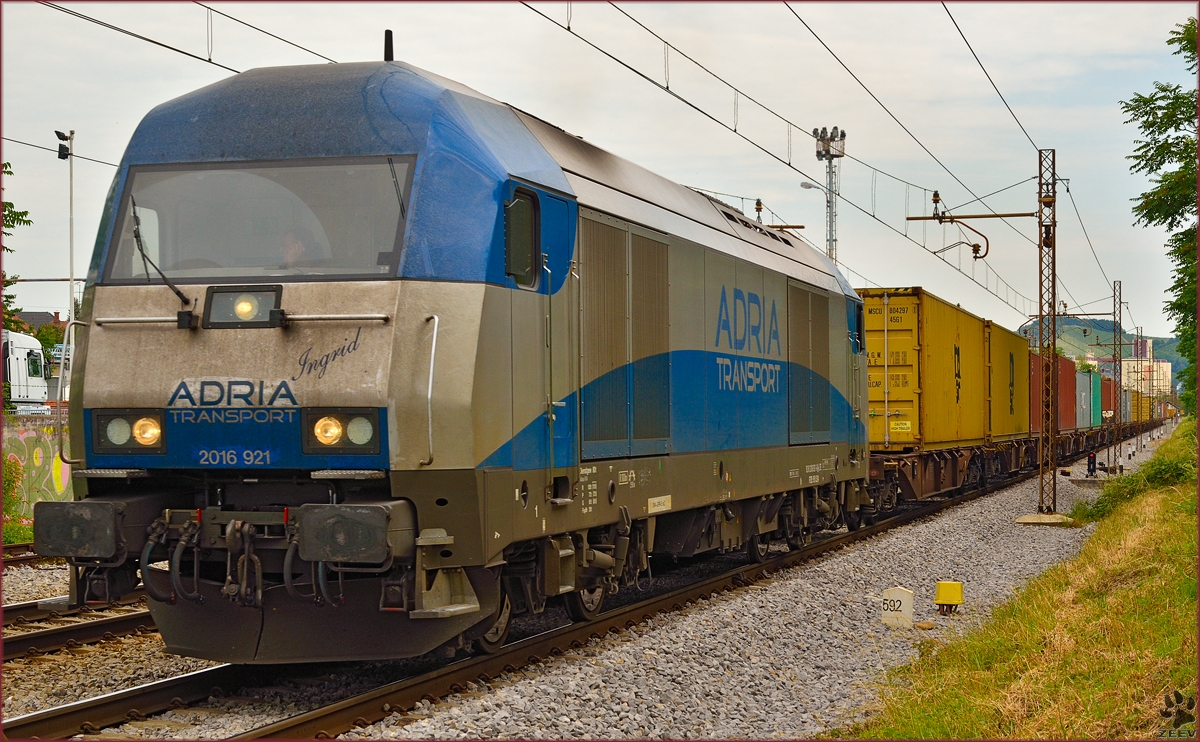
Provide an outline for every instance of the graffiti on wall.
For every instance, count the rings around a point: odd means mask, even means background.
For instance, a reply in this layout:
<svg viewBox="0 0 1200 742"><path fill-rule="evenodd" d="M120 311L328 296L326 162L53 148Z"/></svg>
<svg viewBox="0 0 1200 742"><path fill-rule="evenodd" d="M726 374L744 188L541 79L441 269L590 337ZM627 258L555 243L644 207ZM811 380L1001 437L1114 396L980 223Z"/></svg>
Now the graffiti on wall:
<svg viewBox="0 0 1200 742"><path fill-rule="evenodd" d="M19 516L31 518L33 514L33 504L40 500L71 500L73 496L71 485L70 466L62 462L57 453L57 429L52 418L36 416L13 416L5 416L3 434L3 449L5 461L14 456L23 466L23 476L18 492L21 502Z"/></svg>

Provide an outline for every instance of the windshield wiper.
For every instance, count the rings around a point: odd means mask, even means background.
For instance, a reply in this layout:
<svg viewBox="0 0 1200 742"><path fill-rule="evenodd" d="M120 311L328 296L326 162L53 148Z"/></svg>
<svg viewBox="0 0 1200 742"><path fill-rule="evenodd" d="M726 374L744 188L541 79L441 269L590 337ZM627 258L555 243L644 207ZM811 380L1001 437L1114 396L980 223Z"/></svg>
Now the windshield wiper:
<svg viewBox="0 0 1200 742"><path fill-rule="evenodd" d="M130 196L131 204L131 211L134 221L133 237L138 250L143 260L144 268L147 262L152 266L165 283L180 299L184 307L188 306L191 302L170 280L145 252L140 232L140 219L137 213L136 203L131 192ZM146 270L147 283L151 283L148 270Z"/></svg>

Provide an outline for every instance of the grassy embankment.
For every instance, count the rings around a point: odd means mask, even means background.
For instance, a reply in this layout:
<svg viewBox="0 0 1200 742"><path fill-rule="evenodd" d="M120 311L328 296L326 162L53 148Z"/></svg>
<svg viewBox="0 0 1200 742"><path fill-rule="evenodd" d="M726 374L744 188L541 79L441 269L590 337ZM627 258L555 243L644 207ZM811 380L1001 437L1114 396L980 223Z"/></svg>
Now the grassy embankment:
<svg viewBox="0 0 1200 742"><path fill-rule="evenodd" d="M1096 529L1077 558L1057 566L1030 582L981 626L948 643L926 642L917 661L889 674L879 712L868 721L836 733L841 737L890 738L1120 738L1156 736L1166 726L1158 714L1164 705L1164 694L1179 689L1187 696L1197 693L1197 536L1196 427L1194 419L1184 422L1140 470L1108 483L1092 505L1075 508L1074 518L1097 521Z"/></svg>

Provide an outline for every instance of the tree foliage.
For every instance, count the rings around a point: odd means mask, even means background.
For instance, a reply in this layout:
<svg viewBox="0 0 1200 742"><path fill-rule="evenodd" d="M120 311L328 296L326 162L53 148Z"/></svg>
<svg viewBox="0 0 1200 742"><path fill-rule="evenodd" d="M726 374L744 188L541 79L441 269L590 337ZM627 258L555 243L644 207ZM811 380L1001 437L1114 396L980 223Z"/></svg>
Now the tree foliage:
<svg viewBox="0 0 1200 742"><path fill-rule="evenodd" d="M10 287L14 285L18 276L0 272L2 279L3 317L3 327L8 330L19 331L24 328L24 323L15 315L22 310L15 306L15 294L9 292ZM27 211L18 210L11 201L3 200L3 252L8 253L14 252L8 244L7 238L12 236L11 230L19 226L27 226L32 224ZM2 166L3 176L13 176L10 163L4 162Z"/></svg>
<svg viewBox="0 0 1200 742"><path fill-rule="evenodd" d="M1180 375L1185 387L1180 401L1185 409L1195 413L1196 405L1197 200L1197 88L1154 82L1154 92L1147 95L1135 93L1130 100L1121 102L1122 111L1129 117L1125 123L1137 123L1142 139L1136 140L1130 171L1149 175L1152 188L1134 199L1135 224L1164 227L1170 234L1166 247L1174 268L1169 300L1165 304L1166 312L1174 321L1181 355L1188 361L1188 366ZM1197 19L1193 17L1170 32L1167 44L1174 47L1173 55L1181 55L1188 70L1195 76L1197 69Z"/></svg>

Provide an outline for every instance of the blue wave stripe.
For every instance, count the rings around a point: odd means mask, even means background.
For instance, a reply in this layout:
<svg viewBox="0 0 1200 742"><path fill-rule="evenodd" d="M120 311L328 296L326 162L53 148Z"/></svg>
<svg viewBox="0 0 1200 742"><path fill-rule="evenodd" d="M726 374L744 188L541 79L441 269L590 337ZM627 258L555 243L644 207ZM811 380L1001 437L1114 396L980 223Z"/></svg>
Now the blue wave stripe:
<svg viewBox="0 0 1200 742"><path fill-rule="evenodd" d="M764 359L704 351L684 350L649 358L614 370L588 383L582 390L584 430L596 435L611 431L619 437L596 440L583 439L584 459L620 458L628 456L786 446L791 443L843 442L851 444L865 442L865 428L857 421L843 392L805 367L780 360ZM588 421L588 406L625 409L629 381L639 363L645 368L661 367L664 362L669 369L670 387L669 437L629 440L630 426L599 425ZM828 432L789 435L788 379L814 377L824 382L830 399ZM543 468L549 457L549 425L544 413L482 461L478 468L509 467L519 471ZM562 399L556 422L555 466L564 467L579 464L576 418L579 396L572 394ZM654 385L654 375L649 372L649 385ZM636 418L631 428L639 430Z"/></svg>

